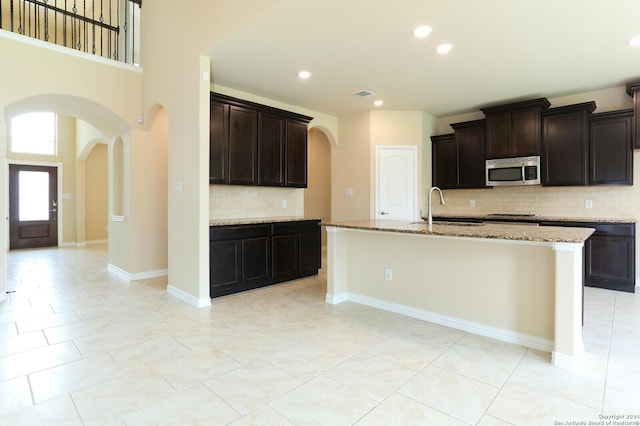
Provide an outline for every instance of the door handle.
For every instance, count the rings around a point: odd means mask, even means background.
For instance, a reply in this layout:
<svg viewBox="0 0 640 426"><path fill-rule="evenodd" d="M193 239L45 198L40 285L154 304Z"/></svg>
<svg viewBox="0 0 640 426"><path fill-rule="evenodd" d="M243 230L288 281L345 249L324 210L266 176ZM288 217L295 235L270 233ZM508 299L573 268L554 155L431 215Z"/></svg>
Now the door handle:
<svg viewBox="0 0 640 426"><path fill-rule="evenodd" d="M380 214L382 215L386 215L391 214L389 212L381 211Z"/></svg>

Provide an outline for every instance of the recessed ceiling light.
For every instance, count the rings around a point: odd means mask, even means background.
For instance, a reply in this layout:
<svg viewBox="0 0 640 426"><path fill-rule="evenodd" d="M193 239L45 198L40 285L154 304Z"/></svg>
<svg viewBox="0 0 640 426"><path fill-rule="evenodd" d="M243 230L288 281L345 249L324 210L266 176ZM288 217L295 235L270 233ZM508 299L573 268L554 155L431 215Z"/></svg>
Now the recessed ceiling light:
<svg viewBox="0 0 640 426"><path fill-rule="evenodd" d="M374 105L377 106L381 106L385 103L384 102L383 100L376 100L375 102L374 100Z"/></svg>
<svg viewBox="0 0 640 426"><path fill-rule="evenodd" d="M432 32L432 28L431 27L426 25L424 25L417 27L414 31L414 36L416 37L423 38L427 36Z"/></svg>
<svg viewBox="0 0 640 426"><path fill-rule="evenodd" d="M633 47L637 47L640 46L640 36L637 36L628 41L628 45Z"/></svg>
<svg viewBox="0 0 640 426"><path fill-rule="evenodd" d="M311 76L311 72L302 70L304 71L298 71L298 77L302 79L307 79Z"/></svg>
<svg viewBox="0 0 640 426"><path fill-rule="evenodd" d="M440 54L445 54L449 53L453 49L453 45L451 44L441 44L436 48L436 52Z"/></svg>

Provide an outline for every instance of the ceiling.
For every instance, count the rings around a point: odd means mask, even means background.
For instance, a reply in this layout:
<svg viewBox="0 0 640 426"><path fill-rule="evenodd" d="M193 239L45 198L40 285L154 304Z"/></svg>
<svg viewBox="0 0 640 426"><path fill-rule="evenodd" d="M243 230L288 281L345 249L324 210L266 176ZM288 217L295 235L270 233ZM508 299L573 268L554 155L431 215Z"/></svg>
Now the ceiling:
<svg viewBox="0 0 640 426"><path fill-rule="evenodd" d="M209 50L214 83L220 85L332 115L341 116L374 109L372 102L377 98L384 100L383 110L421 110L438 117L473 111L484 106L545 96L549 98L617 86L640 79L640 47L629 47L626 42L640 34L640 0L519 0L281 0L265 12L222 40ZM414 27L424 24L431 26L434 32L422 40L413 36ZM436 54L435 47L444 42L454 44L454 49L447 55ZM361 90L373 91L377 97L364 98L354 95ZM300 80L296 73L304 69L313 73L310 79Z"/></svg>

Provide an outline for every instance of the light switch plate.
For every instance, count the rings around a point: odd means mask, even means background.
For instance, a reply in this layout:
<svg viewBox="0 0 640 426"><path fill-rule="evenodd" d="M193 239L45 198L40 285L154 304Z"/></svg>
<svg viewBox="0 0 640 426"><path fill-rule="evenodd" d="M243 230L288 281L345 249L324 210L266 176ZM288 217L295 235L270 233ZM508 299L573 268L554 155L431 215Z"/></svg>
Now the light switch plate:
<svg viewBox="0 0 640 426"><path fill-rule="evenodd" d="M593 201L591 200L585 200L585 208L589 209L593 208Z"/></svg>

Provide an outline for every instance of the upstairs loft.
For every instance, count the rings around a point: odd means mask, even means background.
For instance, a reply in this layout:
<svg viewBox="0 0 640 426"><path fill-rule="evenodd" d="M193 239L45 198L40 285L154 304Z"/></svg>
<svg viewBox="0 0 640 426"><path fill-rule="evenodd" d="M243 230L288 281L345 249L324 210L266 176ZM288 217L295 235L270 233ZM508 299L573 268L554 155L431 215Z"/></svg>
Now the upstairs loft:
<svg viewBox="0 0 640 426"><path fill-rule="evenodd" d="M87 53L132 65L138 65L140 58L140 15L142 0L0 0L0 29L8 31Z"/></svg>

